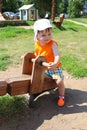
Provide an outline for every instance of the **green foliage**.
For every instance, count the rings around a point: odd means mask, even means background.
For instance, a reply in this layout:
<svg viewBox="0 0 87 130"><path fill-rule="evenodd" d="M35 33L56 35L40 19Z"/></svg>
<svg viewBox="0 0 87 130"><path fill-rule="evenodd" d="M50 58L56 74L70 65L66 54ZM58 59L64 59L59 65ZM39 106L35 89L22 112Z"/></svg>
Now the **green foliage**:
<svg viewBox="0 0 87 130"><path fill-rule="evenodd" d="M25 97L21 96L14 96L14 97L7 95L0 97L0 117L1 117L5 116L6 118L6 116L9 117L10 117L15 114L18 113L22 112L24 107L25 107L26 103L26 101Z"/></svg>
<svg viewBox="0 0 87 130"><path fill-rule="evenodd" d="M2 11L5 12L3 11L8 11L17 12L19 7L23 4L22 3L21 1L13 0L3 0L2 3Z"/></svg>
<svg viewBox="0 0 87 130"><path fill-rule="evenodd" d="M34 21L26 21L26 24L30 26L30 25L34 25Z"/></svg>
<svg viewBox="0 0 87 130"><path fill-rule="evenodd" d="M32 0L22 0L22 5L26 5L32 3Z"/></svg>
<svg viewBox="0 0 87 130"><path fill-rule="evenodd" d="M59 0L58 3L58 14L63 13L67 13L68 1L69 0L64 1L66 0Z"/></svg>
<svg viewBox="0 0 87 130"><path fill-rule="evenodd" d="M16 12L18 10L19 6L18 1L16 0L3 0L2 3L2 8L3 12L6 11L11 11Z"/></svg>
<svg viewBox="0 0 87 130"><path fill-rule="evenodd" d="M26 21L22 20L6 20L4 21L0 21L0 27L11 26L16 26L29 25Z"/></svg>
<svg viewBox="0 0 87 130"><path fill-rule="evenodd" d="M0 55L0 70L5 70L6 69L8 64L10 64L11 60L10 62L10 56L5 54L1 54L3 55ZM0 51L4 50L5 49L0 49Z"/></svg>
<svg viewBox="0 0 87 130"><path fill-rule="evenodd" d="M41 1L35 0L22 0L22 3L20 0L20 2L16 0L3 0L2 10L3 12L6 11L11 11L15 12L18 11L19 7L25 4L25 5L28 4L35 4L36 8L38 9L39 17L43 18L47 12L51 17L52 7L52 0L39 0ZM81 13L80 13L83 9L83 7L85 0L55 0L55 15L58 16L58 14L63 13L68 13L70 17L80 17L81 15Z"/></svg>
<svg viewBox="0 0 87 130"><path fill-rule="evenodd" d="M23 0L23 4L35 4L36 8L38 9L39 17L43 18L48 11L49 15L51 15L52 1L53 0L39 0L41 1L35 0ZM56 4L55 3L56 9L55 11L57 12L57 6L58 0L55 0Z"/></svg>
<svg viewBox="0 0 87 130"><path fill-rule="evenodd" d="M68 11L69 17L73 18L76 17L80 17L81 16L81 12L83 9L84 1L86 0L71 0L69 6L68 7Z"/></svg>

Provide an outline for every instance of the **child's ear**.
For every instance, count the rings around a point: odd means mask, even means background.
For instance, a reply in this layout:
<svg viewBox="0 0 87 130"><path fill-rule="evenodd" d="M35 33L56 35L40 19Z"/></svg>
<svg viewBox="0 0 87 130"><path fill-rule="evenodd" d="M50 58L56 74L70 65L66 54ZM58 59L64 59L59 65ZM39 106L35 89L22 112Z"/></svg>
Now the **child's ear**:
<svg viewBox="0 0 87 130"><path fill-rule="evenodd" d="M38 35L37 33L36 38L38 40L39 40Z"/></svg>
<svg viewBox="0 0 87 130"><path fill-rule="evenodd" d="M35 34L34 39L34 41L37 41L38 39L37 34Z"/></svg>

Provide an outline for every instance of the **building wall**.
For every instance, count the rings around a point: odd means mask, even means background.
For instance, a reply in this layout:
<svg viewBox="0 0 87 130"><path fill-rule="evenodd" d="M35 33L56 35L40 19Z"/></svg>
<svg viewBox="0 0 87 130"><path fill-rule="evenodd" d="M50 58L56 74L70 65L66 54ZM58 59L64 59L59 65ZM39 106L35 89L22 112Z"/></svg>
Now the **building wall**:
<svg viewBox="0 0 87 130"><path fill-rule="evenodd" d="M35 7L31 7L33 8L22 10L20 10L20 17L21 15L20 20L37 20L38 16L38 12L36 8Z"/></svg>

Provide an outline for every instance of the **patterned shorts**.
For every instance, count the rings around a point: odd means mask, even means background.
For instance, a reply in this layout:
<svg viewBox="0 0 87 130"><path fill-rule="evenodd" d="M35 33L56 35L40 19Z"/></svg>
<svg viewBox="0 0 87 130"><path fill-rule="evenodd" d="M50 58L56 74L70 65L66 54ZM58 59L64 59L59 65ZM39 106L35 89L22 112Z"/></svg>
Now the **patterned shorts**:
<svg viewBox="0 0 87 130"><path fill-rule="evenodd" d="M64 78L62 70L63 69L59 67L58 69L54 71L48 70L45 71L45 73L53 79L58 79L59 78L63 79Z"/></svg>

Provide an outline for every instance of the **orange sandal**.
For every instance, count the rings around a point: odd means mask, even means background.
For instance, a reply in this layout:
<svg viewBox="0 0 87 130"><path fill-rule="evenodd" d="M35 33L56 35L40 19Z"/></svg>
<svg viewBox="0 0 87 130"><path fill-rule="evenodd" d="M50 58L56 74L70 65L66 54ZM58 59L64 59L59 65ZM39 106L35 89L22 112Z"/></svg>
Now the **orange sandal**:
<svg viewBox="0 0 87 130"><path fill-rule="evenodd" d="M58 106L64 106L65 104L65 99L64 99L61 97L59 97L58 102L57 101Z"/></svg>

